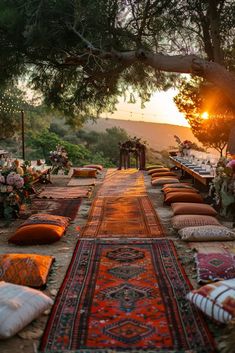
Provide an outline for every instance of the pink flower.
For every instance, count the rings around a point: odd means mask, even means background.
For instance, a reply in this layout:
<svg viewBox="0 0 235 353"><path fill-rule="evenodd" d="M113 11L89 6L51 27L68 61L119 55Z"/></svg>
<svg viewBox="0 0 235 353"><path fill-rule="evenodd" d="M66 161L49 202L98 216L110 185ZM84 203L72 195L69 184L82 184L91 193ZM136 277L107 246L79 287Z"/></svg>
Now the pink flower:
<svg viewBox="0 0 235 353"><path fill-rule="evenodd" d="M231 160L231 162L230 160L226 166L227 167L232 169L234 173L235 171L235 160Z"/></svg>
<svg viewBox="0 0 235 353"><path fill-rule="evenodd" d="M14 185L15 183L15 177L16 173L12 172L8 174L6 178L6 183L9 185Z"/></svg>

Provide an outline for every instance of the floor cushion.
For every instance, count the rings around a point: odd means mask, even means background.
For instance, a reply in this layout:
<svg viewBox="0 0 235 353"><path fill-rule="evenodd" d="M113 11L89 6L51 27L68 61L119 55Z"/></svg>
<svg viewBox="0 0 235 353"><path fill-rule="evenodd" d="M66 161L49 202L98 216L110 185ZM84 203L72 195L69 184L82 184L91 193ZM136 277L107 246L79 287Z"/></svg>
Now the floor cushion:
<svg viewBox="0 0 235 353"><path fill-rule="evenodd" d="M155 173L160 172L160 173L163 172L170 172L170 170L171 169L167 168L161 167L163 168L158 168L152 169L148 171L148 174L151 175Z"/></svg>
<svg viewBox="0 0 235 353"><path fill-rule="evenodd" d="M54 260L53 256L40 255L34 254L2 254L0 257L0 281L8 282L16 284L39 288L45 285L47 280L48 275L52 264Z"/></svg>
<svg viewBox="0 0 235 353"><path fill-rule="evenodd" d="M194 203L180 202L176 202L171 204L171 207L174 215L185 214L196 214L207 215L216 216L217 214L216 210L214 208L207 204L201 203Z"/></svg>
<svg viewBox="0 0 235 353"><path fill-rule="evenodd" d="M195 259L197 270L197 279L198 283L207 283L220 280L224 280L228 279L235 278L235 255L228 252L226 253L199 253L201 252L195 254Z"/></svg>
<svg viewBox="0 0 235 353"><path fill-rule="evenodd" d="M187 294L186 298L196 305L204 313L215 320L222 323L226 323L230 321L235 315L235 279L230 279L228 280L220 281L213 283L207 284L196 290L193 290Z"/></svg>
<svg viewBox="0 0 235 353"><path fill-rule="evenodd" d="M23 227L18 228L14 234L8 239L9 243L13 243L19 245L32 245L49 244L59 240L64 234L66 229L65 227L57 226L49 224L36 224L34 225L27 225Z"/></svg>
<svg viewBox="0 0 235 353"><path fill-rule="evenodd" d="M14 335L21 330L33 320L39 316L45 311L49 309L53 303L52 299L47 296L39 291L25 286L17 285L1 281L0 284L0 328L0 339L5 339L10 337Z"/></svg>
<svg viewBox="0 0 235 353"><path fill-rule="evenodd" d="M164 187L162 189L163 192L165 188L169 188L173 187L179 189L195 189L192 185L188 183L189 184L184 183L186 184L183 184L179 182L177 185L173 184L168 184L164 185Z"/></svg>
<svg viewBox="0 0 235 353"><path fill-rule="evenodd" d="M170 205L171 203L180 202L201 203L203 203L203 199L201 195L197 193L193 192L190 193L182 191L178 191L180 192L171 192L167 193L167 194L164 201L167 205Z"/></svg>
<svg viewBox="0 0 235 353"><path fill-rule="evenodd" d="M167 172L153 173L151 176L152 178L166 176L173 176L177 177L177 174L173 172L169 171L165 171Z"/></svg>
<svg viewBox="0 0 235 353"><path fill-rule="evenodd" d="M235 232L234 232L228 228L221 225L205 225L200 227L196 226L184 227L186 228L179 230L179 235L183 241L188 241L230 241L235 239ZM177 217L179 216L175 216L173 217Z"/></svg>
<svg viewBox="0 0 235 353"><path fill-rule="evenodd" d="M154 178L151 182L152 185L155 186L159 185L163 185L170 182L171 183L177 183L180 181L177 178L168 176L167 178L167 176L165 177Z"/></svg>
<svg viewBox="0 0 235 353"><path fill-rule="evenodd" d="M148 171L152 170L153 169L163 168L165 167L161 164L157 164L155 165L146 167L145 170Z"/></svg>
<svg viewBox="0 0 235 353"><path fill-rule="evenodd" d="M103 168L103 166L98 164L91 164L87 165L84 165L83 168L91 168L101 171Z"/></svg>
<svg viewBox="0 0 235 353"><path fill-rule="evenodd" d="M67 227L69 224L70 218L68 217L61 216L44 213L36 213L38 214L34 214L27 218L19 227L22 227L27 225L42 224L49 224L63 227Z"/></svg>
<svg viewBox="0 0 235 353"><path fill-rule="evenodd" d="M178 192L178 193L182 191L177 188L172 187L170 188L164 188L164 191L163 192L165 195L170 192ZM184 189L183 192L186 193L199 193L199 191L195 189L191 188L187 189Z"/></svg>
<svg viewBox="0 0 235 353"><path fill-rule="evenodd" d="M91 178L96 178L97 170L94 168L75 168L77 169L73 169L73 172L72 177L79 178L79 177L84 178L82 177Z"/></svg>
<svg viewBox="0 0 235 353"><path fill-rule="evenodd" d="M220 226L220 224L218 220L214 217L213 216L201 215L177 215L172 217L172 224L173 228L179 230L188 227L197 227L201 226L210 225Z"/></svg>

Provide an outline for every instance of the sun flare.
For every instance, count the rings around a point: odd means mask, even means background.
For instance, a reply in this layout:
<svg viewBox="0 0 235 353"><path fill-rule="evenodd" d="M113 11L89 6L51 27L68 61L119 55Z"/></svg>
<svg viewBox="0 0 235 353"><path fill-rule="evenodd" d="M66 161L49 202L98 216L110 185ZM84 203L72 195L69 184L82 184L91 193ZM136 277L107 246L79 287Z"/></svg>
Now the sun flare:
<svg viewBox="0 0 235 353"><path fill-rule="evenodd" d="M208 112L203 112L201 115L202 118L204 119L208 119L209 117L209 116Z"/></svg>

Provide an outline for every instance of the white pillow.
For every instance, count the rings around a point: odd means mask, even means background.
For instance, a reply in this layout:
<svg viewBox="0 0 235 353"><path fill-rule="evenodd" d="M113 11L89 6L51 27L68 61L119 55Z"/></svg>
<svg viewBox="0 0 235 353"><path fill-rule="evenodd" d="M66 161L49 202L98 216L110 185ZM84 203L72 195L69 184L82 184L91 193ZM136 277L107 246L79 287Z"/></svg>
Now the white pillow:
<svg viewBox="0 0 235 353"><path fill-rule="evenodd" d="M222 323L226 323L235 317L235 279L231 279L208 284L196 290L193 290L187 294L186 298L196 305L197 307L210 317L217 321Z"/></svg>
<svg viewBox="0 0 235 353"><path fill-rule="evenodd" d="M230 241L235 239L235 232L228 228L223 226L210 225L206 225L204 226L190 227L186 227L182 229L178 232L182 240L187 241L217 241L230 240Z"/></svg>
<svg viewBox="0 0 235 353"><path fill-rule="evenodd" d="M17 285L1 281L0 284L0 339L5 339L10 337L14 335L21 330L28 324L35 319L51 306L53 303L52 299L47 296L39 291L25 286Z"/></svg>

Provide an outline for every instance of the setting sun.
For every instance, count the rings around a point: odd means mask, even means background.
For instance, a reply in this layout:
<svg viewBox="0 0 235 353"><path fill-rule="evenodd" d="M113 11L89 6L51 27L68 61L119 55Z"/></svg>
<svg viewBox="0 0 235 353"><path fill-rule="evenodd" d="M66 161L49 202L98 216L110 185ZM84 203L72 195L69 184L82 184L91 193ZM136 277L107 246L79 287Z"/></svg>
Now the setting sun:
<svg viewBox="0 0 235 353"><path fill-rule="evenodd" d="M209 116L208 112L203 112L201 115L202 118L204 119L208 119L209 117Z"/></svg>

